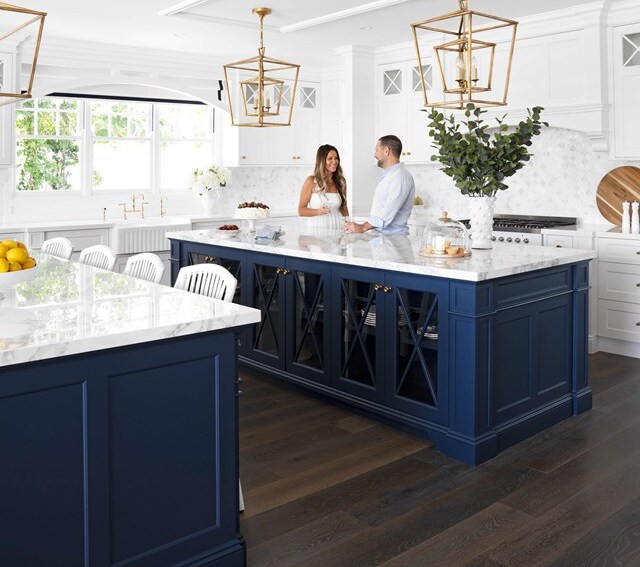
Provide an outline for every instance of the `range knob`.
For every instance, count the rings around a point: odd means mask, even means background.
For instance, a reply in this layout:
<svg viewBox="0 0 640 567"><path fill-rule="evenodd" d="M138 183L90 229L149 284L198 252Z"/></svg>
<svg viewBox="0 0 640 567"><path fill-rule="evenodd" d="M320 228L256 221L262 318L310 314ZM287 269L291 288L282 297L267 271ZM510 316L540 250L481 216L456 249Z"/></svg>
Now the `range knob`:
<svg viewBox="0 0 640 567"><path fill-rule="evenodd" d="M506 241L508 242L512 242L512 237L507 237Z"/></svg>
<svg viewBox="0 0 640 567"><path fill-rule="evenodd" d="M520 243L521 239L518 237L516 237L515 240L516 243Z"/></svg>
<svg viewBox="0 0 640 567"><path fill-rule="evenodd" d="M496 237L494 236L492 236L491 239L492 241L496 241Z"/></svg>
<svg viewBox="0 0 640 567"><path fill-rule="evenodd" d="M504 240L504 237L501 236L497 239L501 242L505 241Z"/></svg>
<svg viewBox="0 0 640 567"><path fill-rule="evenodd" d="M524 238L523 241L524 244L529 243L529 239L528 238Z"/></svg>

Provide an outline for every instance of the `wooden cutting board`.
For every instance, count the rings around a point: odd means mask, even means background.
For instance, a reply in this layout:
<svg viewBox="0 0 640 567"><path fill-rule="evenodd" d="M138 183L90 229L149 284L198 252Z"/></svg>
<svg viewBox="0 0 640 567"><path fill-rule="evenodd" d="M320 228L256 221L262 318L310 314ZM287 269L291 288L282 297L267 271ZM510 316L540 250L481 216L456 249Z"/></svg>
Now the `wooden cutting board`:
<svg viewBox="0 0 640 567"><path fill-rule="evenodd" d="M606 220L616 225L621 225L622 213L622 202L626 200L630 202L635 201L640 201L640 168L629 166L623 166L615 168L606 174L599 183L596 193L596 201L598 209Z"/></svg>

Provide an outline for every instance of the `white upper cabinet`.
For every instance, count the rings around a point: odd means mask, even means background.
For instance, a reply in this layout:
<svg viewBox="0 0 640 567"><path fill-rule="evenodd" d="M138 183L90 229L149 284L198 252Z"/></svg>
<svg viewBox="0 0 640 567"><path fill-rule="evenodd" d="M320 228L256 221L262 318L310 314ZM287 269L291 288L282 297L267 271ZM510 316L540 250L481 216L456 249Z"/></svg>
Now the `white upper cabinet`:
<svg viewBox="0 0 640 567"><path fill-rule="evenodd" d="M410 163L422 163L429 162L433 151L428 133L428 121L427 112L421 110L423 106L423 97L420 76L420 69L415 60L379 65L376 84L377 92L377 137L393 134L399 137L403 144L403 154L400 160ZM431 63L423 64L422 72L429 91L433 90L434 72Z"/></svg>
<svg viewBox="0 0 640 567"><path fill-rule="evenodd" d="M640 158L640 23L631 25L621 26L613 28L613 66L614 88L614 154L616 158L635 159Z"/></svg>
<svg viewBox="0 0 640 567"><path fill-rule="evenodd" d="M319 107L319 89L317 84L311 83L298 83L298 90L296 94L291 128L267 128L268 141L267 160L270 165L307 165L314 164L316 151L321 142L321 125ZM291 105L291 89L288 90L286 98L287 104Z"/></svg>
<svg viewBox="0 0 640 567"><path fill-rule="evenodd" d="M316 151L321 142L321 128L318 83L299 83L295 98L291 85L285 85L282 94L281 113L286 121L291 104L294 104L291 126L286 127L266 127L260 128L250 127L238 128L238 157L237 166L266 165L309 165L314 163ZM228 165L236 165L233 161L227 160Z"/></svg>

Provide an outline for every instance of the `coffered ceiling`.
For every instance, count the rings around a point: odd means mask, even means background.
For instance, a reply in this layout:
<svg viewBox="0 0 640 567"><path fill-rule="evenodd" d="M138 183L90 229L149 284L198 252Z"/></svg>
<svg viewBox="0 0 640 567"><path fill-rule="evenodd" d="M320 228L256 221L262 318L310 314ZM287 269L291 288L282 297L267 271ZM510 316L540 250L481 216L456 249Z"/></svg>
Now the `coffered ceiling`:
<svg viewBox="0 0 640 567"><path fill-rule="evenodd" d="M337 61L333 49L346 45L373 47L394 44L411 40L410 23L455 10L458 6L457 0L325 0L321 2L294 0L265 0L264 4L254 0L113 0L107 2L92 0L37 0L26 2L27 7L48 12L45 28L45 49L47 35L64 38L206 54L221 60L230 60L253 55L258 43L258 19L250 12L255 5L266 5L274 11L265 20L265 44L269 55L319 67ZM470 0L470 7L475 10L517 19L528 15L590 3L578 0Z"/></svg>

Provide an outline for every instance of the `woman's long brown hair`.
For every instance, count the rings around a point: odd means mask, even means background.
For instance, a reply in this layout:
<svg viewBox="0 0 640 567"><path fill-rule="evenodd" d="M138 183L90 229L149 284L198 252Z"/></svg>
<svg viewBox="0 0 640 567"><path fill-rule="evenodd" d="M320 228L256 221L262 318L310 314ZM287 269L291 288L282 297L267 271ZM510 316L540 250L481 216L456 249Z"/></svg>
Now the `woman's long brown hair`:
<svg viewBox="0 0 640 567"><path fill-rule="evenodd" d="M337 148L328 144L320 146L317 151L315 167L313 175L317 182L319 189L326 192L327 188L327 183L326 160L328 155L332 150L336 152L338 159L338 166L333 176L333 180L336 186L337 191L341 199L341 203L340 210L347 206L346 193L346 180L343 173L340 162L340 156Z"/></svg>

